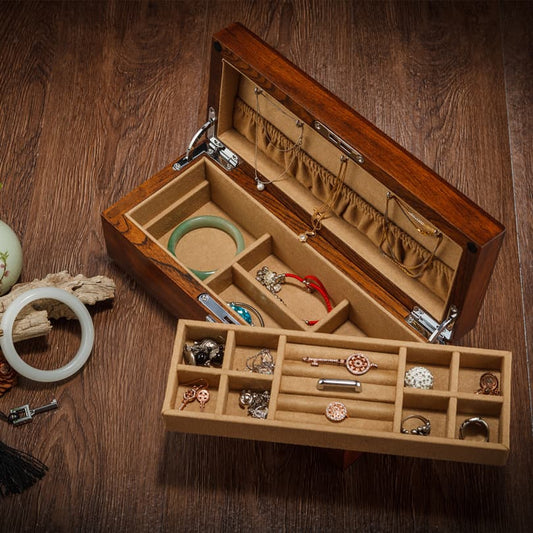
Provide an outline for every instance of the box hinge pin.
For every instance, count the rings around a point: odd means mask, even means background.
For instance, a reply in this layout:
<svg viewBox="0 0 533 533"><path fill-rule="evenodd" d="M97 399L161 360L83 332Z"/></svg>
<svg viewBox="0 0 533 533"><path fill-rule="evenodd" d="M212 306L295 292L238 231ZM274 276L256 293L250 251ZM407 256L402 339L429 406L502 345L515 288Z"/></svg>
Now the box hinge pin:
<svg viewBox="0 0 533 533"><path fill-rule="evenodd" d="M239 159L237 155L230 150L219 140L215 137L215 123L217 119L215 109L210 106L208 119L194 135L188 145L185 156L173 165L173 170L180 170L199 156L206 153L215 161L228 170L235 168L239 163ZM208 140L202 143L197 146L198 140L205 134Z"/></svg>
<svg viewBox="0 0 533 533"><path fill-rule="evenodd" d="M453 330L453 326L458 316L458 311L455 305L451 305L449 309L447 317L441 322L436 320L424 310L416 306L406 318L406 322L410 325L425 337L426 337L429 343L437 343L444 344L450 341Z"/></svg>

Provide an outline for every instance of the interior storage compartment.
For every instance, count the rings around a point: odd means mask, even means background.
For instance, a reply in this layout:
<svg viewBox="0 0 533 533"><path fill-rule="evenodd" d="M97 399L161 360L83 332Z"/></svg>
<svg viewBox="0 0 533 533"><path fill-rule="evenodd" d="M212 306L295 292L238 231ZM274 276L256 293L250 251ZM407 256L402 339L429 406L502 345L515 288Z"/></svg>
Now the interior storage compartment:
<svg viewBox="0 0 533 533"><path fill-rule="evenodd" d="M180 320L178 327L163 409L163 416L168 428L174 430L344 449L493 464L505 464L509 449L510 399L510 353L477 349L426 345L420 343L267 328L254 328ZM189 364L183 354L185 345L205 338L218 339L226 348L222 365L218 368ZM499 395L486 395L463 391L468 374L482 374L488 368L499 372ZM203 408L193 403L180 410L182 399L190 383L203 378L208 382L212 400ZM246 391L268 392L268 414L263 418L252 417L242 405L241 395ZM422 366L435 374L434 387L428 390L404 386L405 372L413 365ZM465 419L481 417L490 427L490 441L482 442L476 435L461 439L459 428ZM272 357L268 373L261 373L246 363L267 352ZM337 422L325 416L332 402L340 402L346 412ZM351 356L362 356L363 366L353 366L350 373L346 362ZM319 388L319 380L344 380L340 386ZM424 425L426 420L430 427L427 435L412 433L413 429Z"/></svg>
<svg viewBox="0 0 533 533"><path fill-rule="evenodd" d="M430 421L430 435L433 437L439 437L443 438L450 437L450 421L454 419L453 403L448 395L419 394L409 391L405 391L404 394L401 417L401 427L410 430L421 425L421 420L417 418L410 418L411 422L409 422L408 417L416 417L421 416Z"/></svg>
<svg viewBox="0 0 533 533"><path fill-rule="evenodd" d="M451 378L451 372L454 352L446 352L444 354L429 353L425 350L419 350L415 347L407 349L406 372L413 368L421 366L430 371L434 379L432 390L442 390L446 391L450 390Z"/></svg>
<svg viewBox="0 0 533 533"><path fill-rule="evenodd" d="M463 353L460 357L460 371L458 377L458 391L466 393L481 394L482 382L483 375L489 373L497 379L498 383L497 388L500 389L500 384L507 371L505 364L505 359L498 355L492 356L480 356L476 354Z"/></svg>
<svg viewBox="0 0 533 533"><path fill-rule="evenodd" d="M184 268L214 272L203 280L206 287L227 304L236 303L252 307L251 318L258 325L257 313L267 326L321 332L376 336L385 329L396 338L417 338L413 331L393 318L386 310L376 305L368 294L352 280L343 274L312 248L295 242L293 233L277 218L230 180L218 165L205 158L193 164L185 171L127 213L127 219L137 227L171 259L178 261ZM217 216L235 226L244 238L244 249L238 253L233 238L218 228L205 227L186 234L178 241L172 252L169 248L169 239L179 225L198 216ZM287 277L279 293L273 294L256 277L263 266L278 274L290 273L302 278L312 276L323 284L328 296L328 301L317 291L310 291L304 282ZM327 302L332 307L328 313Z"/></svg>

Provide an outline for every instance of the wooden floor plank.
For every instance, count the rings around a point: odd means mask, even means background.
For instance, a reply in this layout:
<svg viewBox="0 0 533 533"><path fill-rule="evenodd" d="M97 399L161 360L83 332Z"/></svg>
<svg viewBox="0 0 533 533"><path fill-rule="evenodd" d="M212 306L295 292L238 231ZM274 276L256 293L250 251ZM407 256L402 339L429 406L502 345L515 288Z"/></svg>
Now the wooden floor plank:
<svg viewBox="0 0 533 533"><path fill-rule="evenodd" d="M531 301L531 112L531 10L519 2L508 8L495 2L446 2L234 1L1 2L0 13L0 180L6 184L0 195L0 216L21 236L25 254L24 281L60 270L113 276L117 284L116 302L94 314L97 335L94 353L83 373L67 383L37 387L25 381L0 400L0 411L24 403L43 403L55 395L62 408L22 428L0 427L0 440L33 453L51 467L48 475L28 492L2 500L0 531L224 531L228 530L361 531L526 531L533 518L530 502L533 495L531 414L525 330L532 338ZM322 451L311 448L165 432L159 415L176 323L106 256L98 213L178 156L205 117L209 52L212 33L238 19L505 224L508 233L477 326L462 342L467 345L514 350L512 453L507 467L495 468L365 453L346 473L335 469ZM75 351L75 341L67 339L64 351Z"/></svg>
<svg viewBox="0 0 533 533"><path fill-rule="evenodd" d="M522 304L526 341L529 383L533 382L532 354L533 350L533 314L530 309L533 299L533 252L532 239L533 217L533 180L530 172L533 167L533 156L530 148L533 142L533 53L533 39L531 29L533 18L533 5L520 2L514 2L502 5L503 48L505 67L505 78L507 90L507 106L513 176L517 234L521 272ZM533 433L532 391L530 386L523 392L528 392L530 405L529 411L530 429Z"/></svg>

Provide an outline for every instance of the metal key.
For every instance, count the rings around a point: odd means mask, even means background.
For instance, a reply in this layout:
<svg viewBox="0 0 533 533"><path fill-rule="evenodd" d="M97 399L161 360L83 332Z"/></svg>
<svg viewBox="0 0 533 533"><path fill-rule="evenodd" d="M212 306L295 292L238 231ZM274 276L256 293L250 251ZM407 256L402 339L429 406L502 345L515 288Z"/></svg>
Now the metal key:
<svg viewBox="0 0 533 533"><path fill-rule="evenodd" d="M346 359L342 359L336 358L337 359L329 358L318 358L306 357L302 357L302 361L309 363L313 366L319 366L320 363L325 364L329 364L342 366L346 364Z"/></svg>
<svg viewBox="0 0 533 533"><path fill-rule="evenodd" d="M308 363L312 366L319 366L319 364L326 364L344 366L349 372L355 375L362 375L369 371L372 368L378 368L378 365L370 361L370 359L365 355L361 353L353 353L345 359L328 358L324 358L302 357L302 361Z"/></svg>
<svg viewBox="0 0 533 533"><path fill-rule="evenodd" d="M56 409L58 408L58 403L56 399L53 399L50 403L30 410L29 404L24 405L16 408L11 409L9 414L8 419L13 425L19 425L31 422L34 416L41 413Z"/></svg>

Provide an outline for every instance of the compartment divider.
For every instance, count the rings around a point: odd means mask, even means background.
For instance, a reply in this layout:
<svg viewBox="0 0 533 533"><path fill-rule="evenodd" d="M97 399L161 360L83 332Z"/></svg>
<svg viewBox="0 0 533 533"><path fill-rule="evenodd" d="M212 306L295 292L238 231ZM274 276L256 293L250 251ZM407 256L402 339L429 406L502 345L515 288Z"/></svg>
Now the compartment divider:
<svg viewBox="0 0 533 533"><path fill-rule="evenodd" d="M453 351L452 355L450 367L450 377L449 390L452 392L457 392L458 390L460 364L461 355L459 351Z"/></svg>
<svg viewBox="0 0 533 533"><path fill-rule="evenodd" d="M403 404L404 390L404 382L406 367L407 353L407 349L404 345L399 348L398 367L396 385L396 394L394 406L393 432L398 434L401 430Z"/></svg>
<svg viewBox="0 0 533 533"><path fill-rule="evenodd" d="M451 397L449 402L448 413L448 420L446 433L446 437L451 439L455 438L455 429L457 422L457 397Z"/></svg>
<svg viewBox="0 0 533 533"><path fill-rule="evenodd" d="M511 395L511 357L505 357L502 363L501 370L500 388L502 392L502 404L499 428L499 442L506 443L510 442L511 409L511 403L510 399Z"/></svg>
<svg viewBox="0 0 533 533"><path fill-rule="evenodd" d="M331 333L349 319L351 304L347 299L344 299L333 307L332 311L314 325L310 330L317 333Z"/></svg>
<svg viewBox="0 0 533 533"><path fill-rule="evenodd" d="M224 351L224 355L222 368L226 371L231 368L232 361L233 359L236 346L235 331L229 330L227 333Z"/></svg>
<svg viewBox="0 0 533 533"><path fill-rule="evenodd" d="M154 218L150 220L146 227L146 231L154 235L158 239L182 221L185 220L204 205L210 202L210 184L205 180L165 209L160 211Z"/></svg>
<svg viewBox="0 0 533 533"><path fill-rule="evenodd" d="M239 263L233 264L233 277L234 281L254 302L258 302L259 307L272 317L286 329L293 329L302 330L307 327L304 322L289 311L283 303L256 282L254 277L244 268Z"/></svg>
<svg viewBox="0 0 533 533"><path fill-rule="evenodd" d="M269 233L265 233L256 239L256 240L251 246L247 248L243 254L241 254L238 260L238 264L248 272L263 258L269 256L272 252L272 237Z"/></svg>
<svg viewBox="0 0 533 533"><path fill-rule="evenodd" d="M278 399L280 390L280 386L283 373L284 360L284 356L287 339L286 335L280 335L278 342L276 362L271 389L268 418L270 420L275 420L278 406Z"/></svg>
<svg viewBox="0 0 533 533"><path fill-rule="evenodd" d="M245 248L235 259L236 260L226 267L218 271L205 280L205 284L215 292L218 293L222 291L229 283L229 278L231 278L236 265L240 265L247 262L248 255L255 258L259 251L263 250L265 246L271 239L270 234L264 234Z"/></svg>
<svg viewBox="0 0 533 533"><path fill-rule="evenodd" d="M224 372L221 376L220 381L218 392L217 402L215 410L215 414L221 416L225 411L228 397L229 381L228 375Z"/></svg>

